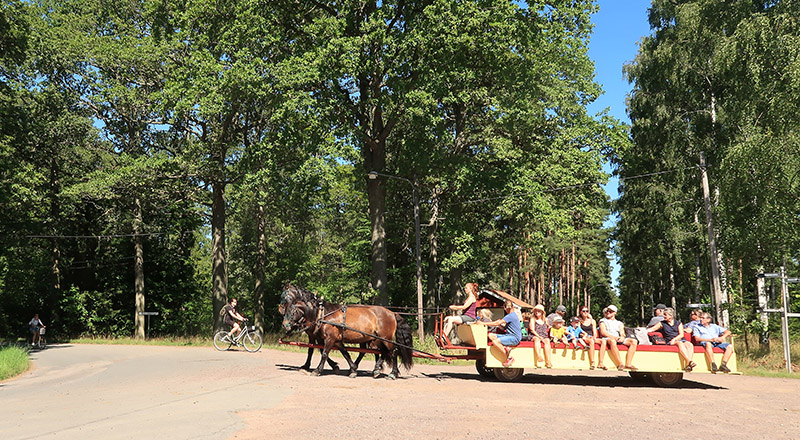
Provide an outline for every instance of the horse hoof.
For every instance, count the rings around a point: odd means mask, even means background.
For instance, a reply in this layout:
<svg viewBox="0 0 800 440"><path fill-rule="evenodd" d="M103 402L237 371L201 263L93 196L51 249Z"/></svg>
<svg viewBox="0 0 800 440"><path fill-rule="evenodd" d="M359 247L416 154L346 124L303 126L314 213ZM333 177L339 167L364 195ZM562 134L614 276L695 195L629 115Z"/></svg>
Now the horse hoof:
<svg viewBox="0 0 800 440"><path fill-rule="evenodd" d="M322 374L318 371L315 370L310 373L313 376L319 376Z"/></svg>
<svg viewBox="0 0 800 440"><path fill-rule="evenodd" d="M390 373L387 377L387 379L394 380L396 380L396 375L394 373Z"/></svg>
<svg viewBox="0 0 800 440"><path fill-rule="evenodd" d="M350 378L356 378L357 376L357 372L355 371L351 371L349 375Z"/></svg>
<svg viewBox="0 0 800 440"><path fill-rule="evenodd" d="M373 378L378 378L380 375L380 371L378 370L374 370L372 373Z"/></svg>

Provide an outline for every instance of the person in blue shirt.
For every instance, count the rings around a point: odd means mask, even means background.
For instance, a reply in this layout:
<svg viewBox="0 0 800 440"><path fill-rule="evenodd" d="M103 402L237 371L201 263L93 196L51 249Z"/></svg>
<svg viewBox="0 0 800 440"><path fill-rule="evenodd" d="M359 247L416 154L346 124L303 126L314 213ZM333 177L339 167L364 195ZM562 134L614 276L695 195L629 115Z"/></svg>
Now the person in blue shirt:
<svg viewBox="0 0 800 440"><path fill-rule="evenodd" d="M724 373L730 373L731 371L726 364L733 352L733 346L729 343L725 342L725 338L732 333L728 330L711 322L711 315L708 313L703 313L700 319L702 324L693 328L693 336L695 340L705 347L705 355L708 362L711 366L711 372L714 373L720 371ZM722 362L718 369L713 359L713 348L721 348L724 352Z"/></svg>
<svg viewBox="0 0 800 440"><path fill-rule="evenodd" d="M507 359L503 364L504 368L513 365L514 359L509 355L512 347L517 346L521 341L521 325L519 316L514 310L514 303L510 300L506 300L504 306L504 310L506 314L503 318L489 322L478 321L473 324L492 326L501 326L505 328L505 333L501 334L493 333L488 334L489 338L493 345L497 347L505 354Z"/></svg>

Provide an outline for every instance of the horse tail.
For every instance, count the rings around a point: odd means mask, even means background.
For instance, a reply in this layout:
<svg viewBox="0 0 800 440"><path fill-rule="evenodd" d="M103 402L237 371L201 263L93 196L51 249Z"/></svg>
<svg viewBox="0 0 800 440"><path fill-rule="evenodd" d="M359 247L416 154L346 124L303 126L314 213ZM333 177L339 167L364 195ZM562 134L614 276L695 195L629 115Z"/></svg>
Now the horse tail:
<svg viewBox="0 0 800 440"><path fill-rule="evenodd" d="M413 367L413 341L412 330L410 326L399 314L395 313L395 318L397 323L397 327L395 336L396 347L399 352L401 363L407 371Z"/></svg>

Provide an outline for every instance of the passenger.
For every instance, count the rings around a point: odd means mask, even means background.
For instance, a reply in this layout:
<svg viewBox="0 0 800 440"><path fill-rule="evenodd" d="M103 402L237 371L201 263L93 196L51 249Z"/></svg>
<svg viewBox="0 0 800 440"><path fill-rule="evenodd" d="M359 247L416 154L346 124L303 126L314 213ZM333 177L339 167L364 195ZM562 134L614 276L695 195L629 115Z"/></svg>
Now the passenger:
<svg viewBox="0 0 800 440"><path fill-rule="evenodd" d="M506 314L503 318L489 322L477 321L478 325L495 326L501 326L505 328L505 333L501 334L491 333L488 334L489 338L493 345L498 347L505 354L506 358L502 365L506 367L512 366L514 359L509 355L512 347L517 346L521 341L521 326L519 316L514 310L514 303L510 300L506 300L504 306L504 310Z"/></svg>
<svg viewBox="0 0 800 440"><path fill-rule="evenodd" d="M540 304L534 307L529 329L534 342L534 351L538 360L544 358L546 368L552 368L550 357L550 348L549 329L545 315L545 308ZM543 349L544 353L542 356L539 351Z"/></svg>
<svg viewBox="0 0 800 440"><path fill-rule="evenodd" d="M492 315L491 311L487 308L481 308L478 313L479 316L479 320L483 322L488 322L492 321Z"/></svg>
<svg viewBox="0 0 800 440"><path fill-rule="evenodd" d="M624 337L624 324L616 319L617 307L613 305L609 305L604 311L605 317L599 321L599 333L605 339L613 361L617 364L617 369L621 371L625 369L632 371L638 371L638 369L632 365L632 360L635 354L639 342L634 338L630 338ZM616 344L626 345L628 348L624 366L621 360L619 349Z"/></svg>
<svg viewBox="0 0 800 440"><path fill-rule="evenodd" d="M532 337L528 331L529 326L532 318L532 313L527 311L522 313L522 323L521 327L522 335L522 341L531 341Z"/></svg>
<svg viewBox="0 0 800 440"><path fill-rule="evenodd" d="M654 315L649 322L646 327L652 327L658 322L662 321L664 318L663 313L666 308L665 304L658 304L654 309L653 313Z"/></svg>
<svg viewBox="0 0 800 440"><path fill-rule="evenodd" d="M700 319L703 314L704 313L702 309L696 308L698 309L693 309L690 313L690 321L684 325L684 332L691 334L693 333L693 328L702 324Z"/></svg>
<svg viewBox="0 0 800 440"><path fill-rule="evenodd" d="M599 343L601 350L599 360L598 368L605 370L607 370L603 363L606 345L605 340L599 337L597 330L597 324L591 315L588 306L582 306L580 309L579 319L581 328L588 334L586 340L589 345L589 349L590 371L595 368L594 356L595 352L595 342Z"/></svg>
<svg viewBox="0 0 800 440"><path fill-rule="evenodd" d="M443 336L441 335L443 342L449 342L450 334L455 324L468 324L477 320L477 303L479 288L477 283L468 283L464 286L467 297L463 305L450 305L449 310L463 310L461 315L448 316L444 318Z"/></svg>
<svg viewBox="0 0 800 440"><path fill-rule="evenodd" d="M568 341L572 343L575 350L584 350L588 349L588 344L585 339L588 337L588 333L580 326L580 318L576 316L571 319L570 327L567 328L567 337Z"/></svg>
<svg viewBox="0 0 800 440"><path fill-rule="evenodd" d="M733 353L733 346L729 343L725 342L725 338L732 333L728 330L711 322L711 315L708 313L703 313L701 317L702 324L693 329L695 340L705 347L705 355L711 371L713 373L720 371L724 373L729 373L732 371L726 365L728 361ZM722 361L718 369L713 359L713 348L719 348L724 350Z"/></svg>
<svg viewBox="0 0 800 440"><path fill-rule="evenodd" d="M678 346L679 356L685 361L685 365L684 371L691 372L696 365L692 360L693 354L693 348L692 344L684 339L684 331L681 322L675 318L675 311L671 308L665 308L663 314L663 320L657 322L652 326L647 328L647 332L652 332L661 331L668 345Z"/></svg>
<svg viewBox="0 0 800 440"><path fill-rule="evenodd" d="M567 348L569 344L566 334L567 329L564 326L565 321L562 317L558 316L553 319L553 326L549 330L549 335L554 345L554 346L562 342Z"/></svg>
<svg viewBox="0 0 800 440"><path fill-rule="evenodd" d="M556 311L547 316L547 322L550 327L552 327L554 322L555 317L561 317L563 320L566 314L566 307L563 305L559 305L556 309Z"/></svg>

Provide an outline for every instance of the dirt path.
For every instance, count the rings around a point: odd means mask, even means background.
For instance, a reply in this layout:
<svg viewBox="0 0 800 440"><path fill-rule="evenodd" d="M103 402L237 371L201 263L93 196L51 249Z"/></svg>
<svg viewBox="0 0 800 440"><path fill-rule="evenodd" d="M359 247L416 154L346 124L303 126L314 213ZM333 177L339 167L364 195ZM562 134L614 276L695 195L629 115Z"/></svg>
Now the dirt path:
<svg viewBox="0 0 800 440"><path fill-rule="evenodd" d="M581 375L566 371L529 370L519 383L502 383L480 379L472 366L418 365L395 381L371 378L372 359L365 360L358 378L326 372L317 378L296 370L306 354L267 350L252 355L244 352L217 352L211 348L104 346L57 346L36 355L34 369L20 378L0 384L0 439L49 438L113 439L118 438L233 438L237 439L290 438L356 439L395 438L491 438L502 437L564 439L591 438L638 439L655 435L679 439L702 438L745 439L800 439L800 380L699 374L688 375L681 388L666 389L635 382L622 373L594 371Z"/></svg>

